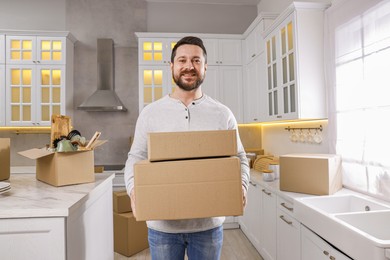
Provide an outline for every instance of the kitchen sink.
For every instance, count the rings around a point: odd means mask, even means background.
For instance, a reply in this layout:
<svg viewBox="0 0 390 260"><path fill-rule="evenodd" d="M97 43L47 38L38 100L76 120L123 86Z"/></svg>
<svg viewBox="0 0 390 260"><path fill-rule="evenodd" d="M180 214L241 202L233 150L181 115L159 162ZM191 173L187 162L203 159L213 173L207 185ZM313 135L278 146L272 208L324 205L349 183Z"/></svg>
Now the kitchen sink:
<svg viewBox="0 0 390 260"><path fill-rule="evenodd" d="M344 195L317 196L300 198L295 199L294 204L294 214L301 223L318 234L334 246L338 248L342 248L342 251L354 259L367 259L384 260L390 259L390 206L375 201L365 197L353 194L348 194Z"/></svg>
<svg viewBox="0 0 390 260"><path fill-rule="evenodd" d="M374 211L381 210L390 210L389 206L382 204L376 202L356 195L343 195L341 196L330 196L310 197L299 199L304 203L309 206L329 214L356 212Z"/></svg>
<svg viewBox="0 0 390 260"><path fill-rule="evenodd" d="M336 218L348 224L355 228L359 231L364 233L372 237L376 242L389 243L390 239L390 211L380 212L382 211L376 212L359 213L349 214L344 214L336 215Z"/></svg>

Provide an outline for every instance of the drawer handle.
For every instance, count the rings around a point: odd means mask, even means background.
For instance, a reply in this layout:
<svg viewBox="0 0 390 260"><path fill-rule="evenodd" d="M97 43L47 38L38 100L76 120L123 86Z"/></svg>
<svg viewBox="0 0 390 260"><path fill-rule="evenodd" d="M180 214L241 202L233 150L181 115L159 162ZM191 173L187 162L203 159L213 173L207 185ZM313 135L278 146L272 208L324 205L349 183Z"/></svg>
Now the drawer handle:
<svg viewBox="0 0 390 260"><path fill-rule="evenodd" d="M284 202L280 204L282 205L280 206L282 206L288 210L292 212L293 211L293 207L288 207Z"/></svg>
<svg viewBox="0 0 390 260"><path fill-rule="evenodd" d="M328 256L329 254L329 252L325 250L323 252L324 255Z"/></svg>
<svg viewBox="0 0 390 260"><path fill-rule="evenodd" d="M337 259L333 256L328 257L332 260L336 260Z"/></svg>
<svg viewBox="0 0 390 260"><path fill-rule="evenodd" d="M252 182L251 180L250 182L249 182L252 186L257 187L257 184Z"/></svg>
<svg viewBox="0 0 390 260"><path fill-rule="evenodd" d="M280 219L281 219L285 222L290 225L292 225L292 221L286 220L282 214L280 217Z"/></svg>
<svg viewBox="0 0 390 260"><path fill-rule="evenodd" d="M262 189L262 192L265 193L265 194L270 196L271 194L271 192L269 192L264 189Z"/></svg>

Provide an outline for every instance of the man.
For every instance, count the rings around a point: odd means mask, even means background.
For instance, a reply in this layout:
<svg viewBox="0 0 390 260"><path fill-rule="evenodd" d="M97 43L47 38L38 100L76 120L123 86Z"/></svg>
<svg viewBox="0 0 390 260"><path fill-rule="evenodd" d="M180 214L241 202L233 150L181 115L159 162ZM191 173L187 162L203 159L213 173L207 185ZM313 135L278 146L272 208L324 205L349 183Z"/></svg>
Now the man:
<svg viewBox="0 0 390 260"><path fill-rule="evenodd" d="M137 161L147 159L147 132L154 132L216 130L237 129L237 123L231 111L225 106L204 94L201 88L207 67L207 53L201 39L189 36L178 41L172 51L171 64L172 75L177 87L173 94L167 95L147 106L141 112L137 121L134 139L125 168L125 179L127 191L130 196L133 210L135 209L136 194L134 192L133 166ZM148 237L151 255L153 260L183 260L187 249L188 260L216 260L220 258L223 239L223 227L224 217L207 218L184 220L147 221L148 231ZM241 163L243 198L243 203L245 207L249 176L249 169L247 159L237 131L238 153Z"/></svg>

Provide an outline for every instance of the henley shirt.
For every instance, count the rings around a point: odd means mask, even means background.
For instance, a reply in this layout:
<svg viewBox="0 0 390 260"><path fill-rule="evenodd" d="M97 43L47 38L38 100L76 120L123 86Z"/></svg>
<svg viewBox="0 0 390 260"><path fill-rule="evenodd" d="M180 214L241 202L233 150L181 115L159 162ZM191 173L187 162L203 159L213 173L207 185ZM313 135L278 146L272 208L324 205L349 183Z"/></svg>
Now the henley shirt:
<svg viewBox="0 0 390 260"><path fill-rule="evenodd" d="M242 185L247 191L249 179L249 167L245 152L238 133L236 120L230 109L226 106L204 94L201 98L193 101L186 107L180 100L172 98L168 95L146 106L141 112L137 120L133 142L126 163L124 176L126 185L127 192L129 195L134 186L134 176L133 167L136 162L147 159L147 134L151 132L170 132L191 131L236 129L237 135L237 145L238 149L237 154L241 162ZM204 218L180 220L159 220L147 221L148 228L169 233L184 233L204 231L217 227L223 224L225 217L214 217L210 218Z"/></svg>

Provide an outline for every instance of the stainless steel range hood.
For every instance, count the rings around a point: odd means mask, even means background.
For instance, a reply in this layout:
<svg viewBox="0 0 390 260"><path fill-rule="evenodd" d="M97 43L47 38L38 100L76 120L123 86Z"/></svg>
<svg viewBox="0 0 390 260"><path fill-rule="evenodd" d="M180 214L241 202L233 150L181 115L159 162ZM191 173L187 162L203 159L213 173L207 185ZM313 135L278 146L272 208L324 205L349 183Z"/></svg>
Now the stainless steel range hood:
<svg viewBox="0 0 390 260"><path fill-rule="evenodd" d="M97 54L98 76L98 81L97 90L80 105L78 109L82 110L91 111L128 111L124 106L115 92L114 67L114 44L112 39L97 39Z"/></svg>

